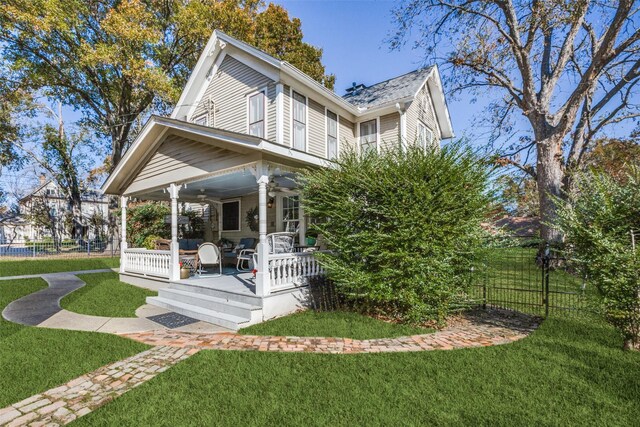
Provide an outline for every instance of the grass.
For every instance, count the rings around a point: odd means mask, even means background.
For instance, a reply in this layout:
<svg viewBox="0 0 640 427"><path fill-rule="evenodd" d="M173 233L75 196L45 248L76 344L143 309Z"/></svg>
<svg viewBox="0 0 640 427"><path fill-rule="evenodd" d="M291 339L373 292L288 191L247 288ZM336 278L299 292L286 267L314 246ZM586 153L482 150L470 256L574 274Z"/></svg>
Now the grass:
<svg viewBox="0 0 640 427"><path fill-rule="evenodd" d="M119 267L119 257L110 257L108 258L82 258L60 259L35 259L13 260L9 261L5 260L0 260L0 277L51 273L73 271L91 270L113 268Z"/></svg>
<svg viewBox="0 0 640 427"><path fill-rule="evenodd" d="M104 365L127 357L149 348L142 344L112 335L105 334L47 329L23 326L0 319L0 376L1 380L0 395L0 408L4 407L61 384ZM10 281L0 281L0 311L11 301L46 287L46 283L41 278Z"/></svg>
<svg viewBox="0 0 640 427"><path fill-rule="evenodd" d="M114 272L102 273L83 274L77 276L87 284L60 300L62 308L75 312L84 314L109 317L136 317L135 312L137 308L145 304L147 296L156 296L157 293L121 282L118 278L118 274Z"/></svg>
<svg viewBox="0 0 640 427"><path fill-rule="evenodd" d="M366 355L333 355L216 351L203 351L78 421L80 426L193 425L515 425L635 425L640 417L640 354L621 352L621 338L610 328L594 320L578 318L566 319L550 318L531 337L509 345L464 350Z"/></svg>
<svg viewBox="0 0 640 427"><path fill-rule="evenodd" d="M386 338L430 333L434 330L399 324L390 323L356 313L340 311L328 312L318 312L311 310L307 310L252 326L240 330L239 333L247 335L311 336L353 338L351 339L365 339Z"/></svg>

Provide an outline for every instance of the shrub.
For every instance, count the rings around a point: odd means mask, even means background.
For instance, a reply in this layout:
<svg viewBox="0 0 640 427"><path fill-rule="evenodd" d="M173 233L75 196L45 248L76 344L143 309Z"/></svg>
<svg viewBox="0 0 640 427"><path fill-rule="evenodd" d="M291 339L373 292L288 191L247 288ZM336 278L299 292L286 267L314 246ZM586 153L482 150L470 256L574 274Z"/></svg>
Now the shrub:
<svg viewBox="0 0 640 427"><path fill-rule="evenodd" d="M558 227L564 232L569 249L580 260L590 281L598 288L604 317L624 335L624 348L640 350L640 267L634 245L632 233L640 231L640 169L633 169L626 182L601 173L588 173L578 179L577 191L564 202L558 200L562 205L559 211Z"/></svg>
<svg viewBox="0 0 640 427"><path fill-rule="evenodd" d="M148 202L129 207L127 213L127 235L134 247L145 247L145 240L150 236L166 238L170 238L170 225L165 223L165 216L171 214L170 208L165 203L159 202Z"/></svg>
<svg viewBox="0 0 640 427"><path fill-rule="evenodd" d="M489 206L487 166L467 147L453 144L442 149L427 150L411 147L405 151L397 150L359 155L352 151L343 154L333 167L306 172L301 179L301 191L306 212L315 219L311 230L322 235L332 252L320 256L330 278L347 298L385 315L416 323L432 320L442 321L452 310L464 306L467 300L465 274L470 254L480 243L482 232L480 224Z"/></svg>
<svg viewBox="0 0 640 427"><path fill-rule="evenodd" d="M159 239L162 239L162 237L155 235L150 235L145 238L145 239L142 246L147 249L151 250L155 249L156 245L156 241Z"/></svg>

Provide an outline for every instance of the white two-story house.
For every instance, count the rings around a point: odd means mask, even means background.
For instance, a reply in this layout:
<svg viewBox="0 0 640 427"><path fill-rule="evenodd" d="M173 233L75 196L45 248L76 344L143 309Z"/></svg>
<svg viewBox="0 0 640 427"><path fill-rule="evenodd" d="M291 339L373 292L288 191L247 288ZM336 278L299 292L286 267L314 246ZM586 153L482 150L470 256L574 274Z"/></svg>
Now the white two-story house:
<svg viewBox="0 0 640 427"><path fill-rule="evenodd" d="M300 243L305 242L305 215L296 193L295 173L305 167L327 167L347 148L379 151L402 144L439 145L441 140L453 137L453 132L437 67L424 68L369 86L354 84L343 97L326 88L293 66L216 30L201 55L170 117L152 117L103 186L104 193L122 196L122 217L125 221L128 200L172 200L172 242L168 251L153 251L127 247L126 226L123 222L121 280L137 284L165 282L167 286L150 302L196 318L234 328L264 320L296 309L304 300L306 278L321 272L312 252L293 252L289 254L270 254L266 241L268 233L287 231L298 233ZM253 237L258 240L255 279L250 273L228 274L218 278L192 278L181 280L178 268L180 259L188 260L180 251L178 203L203 203L209 206L217 238L239 242L241 238ZM252 227L247 218L255 208L258 227Z"/></svg>

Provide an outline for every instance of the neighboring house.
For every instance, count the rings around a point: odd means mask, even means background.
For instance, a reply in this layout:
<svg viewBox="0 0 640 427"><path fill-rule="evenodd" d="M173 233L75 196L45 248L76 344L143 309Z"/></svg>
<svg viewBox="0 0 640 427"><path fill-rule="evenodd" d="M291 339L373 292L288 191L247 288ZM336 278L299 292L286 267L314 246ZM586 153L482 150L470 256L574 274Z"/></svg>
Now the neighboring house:
<svg viewBox="0 0 640 427"><path fill-rule="evenodd" d="M71 236L69 228L65 224L65 219L71 212L68 201L56 183L41 176L39 185L28 194L18 201L19 216L3 222L0 231L0 244L17 244L51 237L51 227L55 226L59 237L63 239L79 238L84 239L95 239L105 235L108 229L109 203L109 198L94 189L86 189L81 196L81 204L83 227L82 236ZM55 225L50 226L36 225L30 217L37 210L41 210L45 206L55 221ZM99 227L94 225L100 217L105 222Z"/></svg>
<svg viewBox="0 0 640 427"><path fill-rule="evenodd" d="M126 247L127 235L122 236L121 280L133 283L168 283L150 302L196 318L235 328L293 311L305 301L307 279L322 272L311 252L301 252L304 248L285 254L270 254L266 234L281 231L295 232L301 247L305 240L305 216L296 191L295 174L303 168L331 167L331 161L347 148L378 151L401 145L439 146L441 140L454 136L437 67L424 68L371 86L353 85L342 98L293 66L216 30L203 51L170 117L152 116L101 189L106 193L122 196L123 216L125 221L127 200L172 200L172 250L152 251ZM193 263L191 257L180 253L178 203L208 205L207 214L216 239L239 240L248 237L259 238L255 280L248 274L226 275L219 278L192 278L181 281L178 262ZM252 209L258 209L258 231L252 231L247 220Z"/></svg>

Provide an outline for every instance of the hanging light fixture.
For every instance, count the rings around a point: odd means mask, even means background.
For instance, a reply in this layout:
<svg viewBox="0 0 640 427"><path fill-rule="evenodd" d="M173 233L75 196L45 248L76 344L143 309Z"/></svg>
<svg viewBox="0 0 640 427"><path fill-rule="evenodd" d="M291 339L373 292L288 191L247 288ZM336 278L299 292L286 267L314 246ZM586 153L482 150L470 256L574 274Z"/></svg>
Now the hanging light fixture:
<svg viewBox="0 0 640 427"><path fill-rule="evenodd" d="M274 204L274 198L272 197L268 200L267 207L268 208L272 208Z"/></svg>

